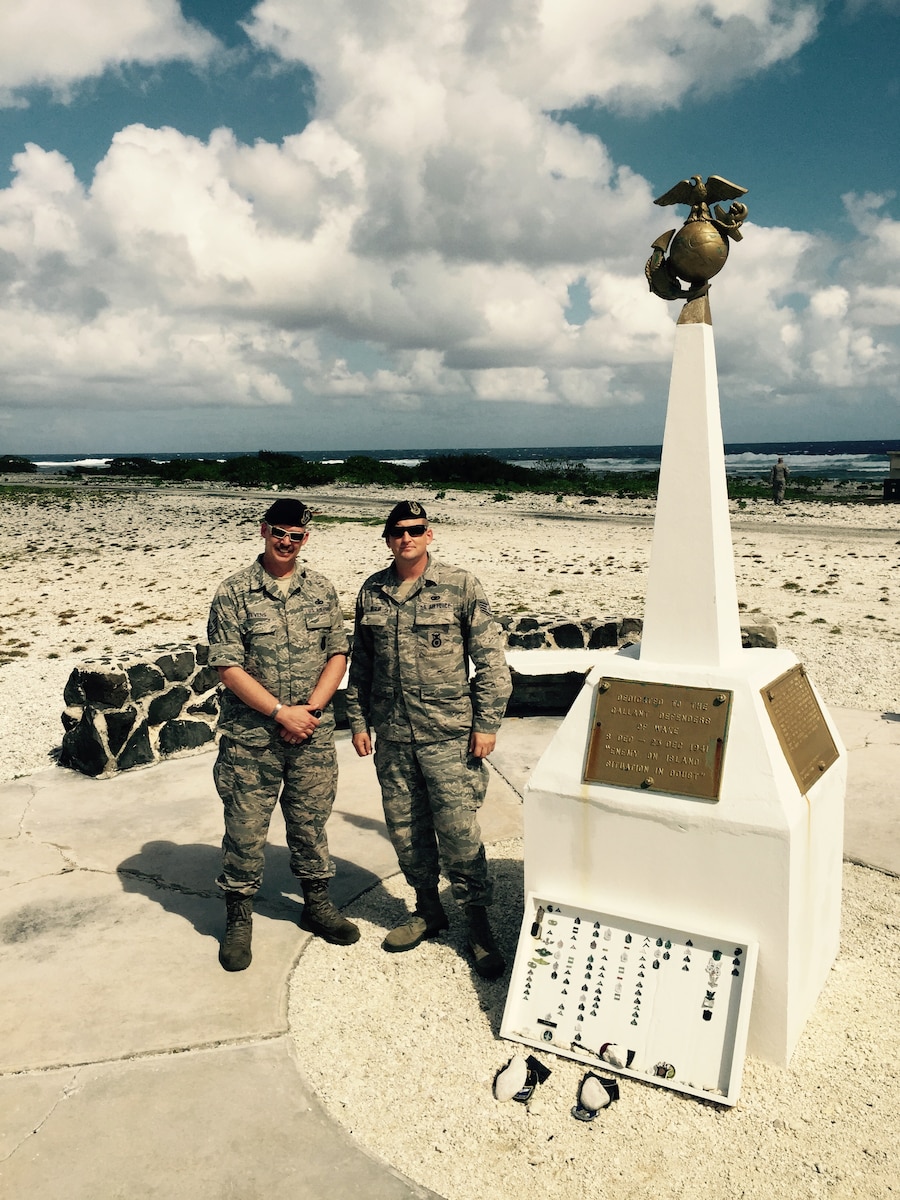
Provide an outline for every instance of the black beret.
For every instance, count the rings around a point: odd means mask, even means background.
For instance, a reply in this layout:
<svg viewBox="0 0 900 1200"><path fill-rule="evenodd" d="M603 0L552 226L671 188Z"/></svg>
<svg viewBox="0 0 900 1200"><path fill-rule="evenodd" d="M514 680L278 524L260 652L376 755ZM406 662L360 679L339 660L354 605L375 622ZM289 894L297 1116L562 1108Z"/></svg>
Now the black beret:
<svg viewBox="0 0 900 1200"><path fill-rule="evenodd" d="M387 538L390 527L401 521L419 520L425 523L428 519L424 506L416 500L410 501L401 501L394 506L387 518L382 537Z"/></svg>
<svg viewBox="0 0 900 1200"><path fill-rule="evenodd" d="M266 512L263 519L268 525L287 525L304 527L310 522L312 515L308 507L299 500L285 497L275 501Z"/></svg>

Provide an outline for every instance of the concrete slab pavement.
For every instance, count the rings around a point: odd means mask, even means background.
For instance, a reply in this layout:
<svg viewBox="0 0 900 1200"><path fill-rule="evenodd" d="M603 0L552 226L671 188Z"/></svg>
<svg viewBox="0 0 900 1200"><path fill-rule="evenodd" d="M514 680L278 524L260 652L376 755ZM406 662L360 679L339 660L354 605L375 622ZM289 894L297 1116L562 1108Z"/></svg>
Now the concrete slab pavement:
<svg viewBox="0 0 900 1200"><path fill-rule="evenodd" d="M80 1200L150 1200L225 1200L272 1200L278 1198L405 1200L434 1196L362 1150L325 1112L304 1084L294 1060L290 1035L267 1040L194 1050L181 1054L143 1056L38 1074L0 1079L0 1192L11 1200L76 1197Z"/></svg>
<svg viewBox="0 0 900 1200"><path fill-rule="evenodd" d="M848 752L848 780L845 810L844 855L846 859L895 875L900 875L900 743L900 713L874 713L843 709L829 709Z"/></svg>
<svg viewBox="0 0 900 1200"><path fill-rule="evenodd" d="M287 983L309 937L298 928L299 893L289 867L280 812L273 818L265 882L256 906L253 966L230 976L216 962L225 909L213 881L219 867L220 807L211 779L212 755L207 753L97 781L55 767L0 787L0 1193L39 1200L64 1194L75 1200L122 1196L193 1200L362 1197L378 1200L432 1195L368 1153L329 1119L297 1067L287 1021ZM838 710L832 713L851 754L845 855L900 875L900 838L893 812L900 764L900 718ZM332 895L341 906L396 871L396 860L386 835L372 761L356 759L347 734L339 734L340 787L328 834L338 867ZM515 718L505 721L481 823L487 843L521 834L521 789L561 718Z"/></svg>
<svg viewBox="0 0 900 1200"><path fill-rule="evenodd" d="M200 1199L226 1197L419 1197L431 1195L367 1153L329 1119L297 1069L287 1021L287 984L309 936L296 925L303 906L291 871L280 810L273 817L264 883L255 906L252 967L237 975L225 973L216 961L225 910L214 880L220 866L221 810L211 777L214 755L207 753L96 781L56 767L0 786L0 1179L0 1193L31 1198L145 1196ZM346 734L339 734L340 787L328 834L338 870L331 893L341 907L398 869L386 832L372 759L358 760ZM494 773L481 821L489 842L521 832L521 798Z"/></svg>

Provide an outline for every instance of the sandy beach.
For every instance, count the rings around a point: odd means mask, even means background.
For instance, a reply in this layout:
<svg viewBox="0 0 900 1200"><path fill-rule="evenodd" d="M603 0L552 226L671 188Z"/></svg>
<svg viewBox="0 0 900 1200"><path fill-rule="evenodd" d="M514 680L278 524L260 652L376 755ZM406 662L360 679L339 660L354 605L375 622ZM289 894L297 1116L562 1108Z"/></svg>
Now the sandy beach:
<svg viewBox="0 0 900 1200"><path fill-rule="evenodd" d="M896 946L900 917L900 881L845 863L842 951L787 1072L748 1059L740 1104L730 1111L646 1085L629 1084L619 1102L588 1127L569 1117L583 1068L550 1055L551 1077L528 1107L493 1100L490 1080L516 1048L498 1039L505 981L477 987L459 952L461 929L456 913L449 934L408 956L384 956L379 942L409 896L399 875L361 896L348 910L364 931L351 953L313 939L298 960L289 1008L300 1066L335 1119L375 1154L450 1200L488 1200L508 1196L579 1200L587 1193L620 1199L767 1200L777 1196L865 1200L896 1195L900 1136L896 997L900 982ZM92 659L204 638L208 605L218 582L258 553L258 523L272 493L75 486L16 491L2 507L0 524L0 780L46 769L62 739L63 687L73 667ZM731 506L738 598L743 609L767 616L813 677L826 704L882 712L900 712L900 507L788 503L781 509L764 502ZM498 613L641 616L653 525L653 503L610 498L591 504L527 495L500 502L485 494L420 494L435 524L434 554L477 571ZM378 489L338 488L304 497L317 514L306 560L334 581L349 619L361 580L387 561L381 524L396 495ZM521 907L521 843L489 847L498 878L497 933L508 954L514 950ZM365 1004L359 1001L359 978L366 980ZM335 1007L335 995L357 1001Z"/></svg>
<svg viewBox="0 0 900 1200"><path fill-rule="evenodd" d="M900 1191L900 1083L896 1068L900 1049L896 1005L900 974L896 950L900 897L900 880L857 866L844 864L842 950L786 1070L751 1057L745 1060L741 1098L731 1110L641 1082L623 1081L620 1099L587 1125L570 1116L586 1067L555 1054L536 1053L551 1075L526 1105L494 1099L493 1075L525 1046L498 1038L508 980L490 984L475 980L464 957L462 922L446 892L452 931L406 955L387 955L379 949L385 930L400 919L411 892L397 875L364 895L346 911L361 926L362 938L352 952L313 939L300 959L290 987L290 1018L298 1062L331 1113L359 1142L447 1200L769 1200L888 1200ZM523 901L521 841L489 846L497 887L492 919L506 953L514 953ZM355 998L360 977L366 980L365 1002L335 1004L335 997Z"/></svg>
<svg viewBox="0 0 900 1200"><path fill-rule="evenodd" d="M209 604L217 583L256 555L259 549L258 524L272 493L158 488L115 488L79 484L14 493L0 514L0 780L47 767L62 736L63 689L71 669L85 660L203 638ZM765 614L776 624L780 643L797 653L828 704L875 711L900 710L900 506L788 502L782 508L763 501L731 504L738 601L747 612ZM420 496L435 524L434 555L478 573L498 614L533 612L570 616L642 616L654 512L651 501L606 498L593 503L524 495L497 502L490 495L448 491ZM304 496L317 513L306 561L334 581L349 619L361 580L388 561L380 527L396 496L385 489L345 487Z"/></svg>

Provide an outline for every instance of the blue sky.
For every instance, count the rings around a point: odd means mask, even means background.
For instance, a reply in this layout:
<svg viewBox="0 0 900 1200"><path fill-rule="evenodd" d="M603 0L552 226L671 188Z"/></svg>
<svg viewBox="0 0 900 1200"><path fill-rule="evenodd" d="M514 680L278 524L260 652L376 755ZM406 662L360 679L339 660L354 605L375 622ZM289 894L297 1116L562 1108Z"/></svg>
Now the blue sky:
<svg viewBox="0 0 900 1200"><path fill-rule="evenodd" d="M900 434L900 202L897 195L900 0L771 3L766 0L634 0L622 13L590 0L310 0L118 0L84 0L75 14L51 0L23 0L0 13L0 453L654 443L661 441L676 305L648 294L642 271L653 238L684 220L686 209L657 209L651 200L690 173L720 174L748 188L749 221L711 295L726 440L891 437Z"/></svg>

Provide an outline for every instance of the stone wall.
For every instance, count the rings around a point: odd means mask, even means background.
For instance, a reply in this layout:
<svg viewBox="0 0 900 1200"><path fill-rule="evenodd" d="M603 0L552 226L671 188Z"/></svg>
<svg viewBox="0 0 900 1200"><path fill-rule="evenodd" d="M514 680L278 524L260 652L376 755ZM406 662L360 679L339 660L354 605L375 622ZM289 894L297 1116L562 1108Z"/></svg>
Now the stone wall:
<svg viewBox="0 0 900 1200"><path fill-rule="evenodd" d="M557 614L518 614L498 617L504 631L508 650L558 649L562 650L619 648L641 641L643 622L641 618L605 617L574 618ZM743 648L775 648L777 644L777 631L771 619L762 615L741 613L740 620Z"/></svg>
<svg viewBox="0 0 900 1200"><path fill-rule="evenodd" d="M197 750L213 741L218 713L218 672L207 665L208 646L201 644L183 644L156 648L126 657L88 660L71 672L64 693L65 710L62 715L64 733L59 763L95 778L146 765L177 754Z"/></svg>
<svg viewBox="0 0 900 1200"><path fill-rule="evenodd" d="M506 715L520 717L542 715L565 714L574 701L594 663L590 657L577 653L618 648L641 642L643 623L641 618L591 617L578 619L556 614L524 614L499 618L505 632L513 689ZM759 647L774 648L777 644L777 631L770 619L756 614L741 614L742 644L744 648ZM546 660L540 663L524 652L547 651Z"/></svg>
<svg viewBox="0 0 900 1200"><path fill-rule="evenodd" d="M72 671L64 691L63 738L59 764L93 777L101 777L204 749L213 743L219 708L217 671L207 665L208 647L203 643L160 646L128 656L88 660ZM640 641L643 622L638 618L604 617L573 618L556 614L521 614L499 617L508 651L592 651L620 647ZM586 670L561 669L527 674L511 667L513 691L507 714L564 713L581 688ZM774 625L766 618L741 615L742 639L745 647L775 647L778 641ZM339 726L347 724L342 691L334 699L334 716Z"/></svg>

